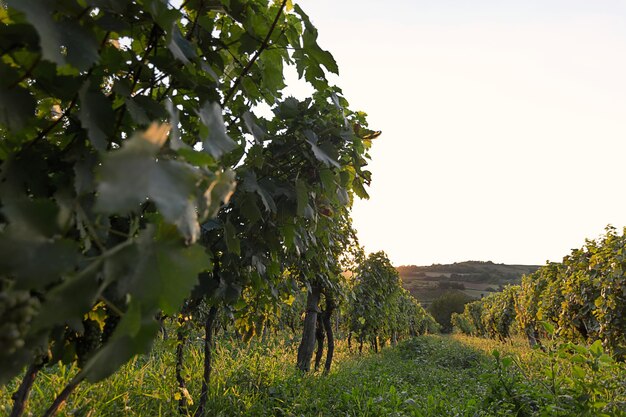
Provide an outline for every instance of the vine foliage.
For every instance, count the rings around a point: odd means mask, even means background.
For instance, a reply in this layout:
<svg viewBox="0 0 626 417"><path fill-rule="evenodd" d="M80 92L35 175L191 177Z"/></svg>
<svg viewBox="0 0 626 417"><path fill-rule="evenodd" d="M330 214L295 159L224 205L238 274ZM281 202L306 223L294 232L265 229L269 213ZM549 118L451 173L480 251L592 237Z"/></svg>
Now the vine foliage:
<svg viewBox="0 0 626 417"><path fill-rule="evenodd" d="M0 7L0 309L3 348L0 354L0 383L4 383L29 364L79 360L81 370L68 389L85 379L95 381L106 377L135 354L148 351L159 327L157 315L176 315L194 289L213 299L237 299L245 286L278 296L276 281L287 264L295 265L305 254L309 262L299 269L306 275L317 268L314 248L321 253L332 244L333 216L346 216L353 192L364 198L371 175L364 168L371 139L379 133L366 130L365 114L350 112L340 90L327 84L326 72L339 72L333 57L317 45L317 32L304 11L289 1L189 0L175 6L163 0L9 0ZM295 65L299 74L316 89L316 96L303 102L282 96L284 66ZM263 104L274 107L275 118L272 122L253 115L252 109ZM224 272L216 281L216 265Z"/></svg>

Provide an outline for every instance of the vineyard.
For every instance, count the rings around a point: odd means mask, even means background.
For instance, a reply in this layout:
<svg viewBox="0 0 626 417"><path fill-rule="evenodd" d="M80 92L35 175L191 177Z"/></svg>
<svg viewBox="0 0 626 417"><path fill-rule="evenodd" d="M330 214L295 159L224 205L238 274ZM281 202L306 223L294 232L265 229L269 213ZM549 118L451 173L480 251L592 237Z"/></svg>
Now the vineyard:
<svg viewBox="0 0 626 417"><path fill-rule="evenodd" d="M328 80L340 71L332 55L318 44L318 32L305 11L290 0L8 0L0 2L0 409L6 415L79 416L114 415L359 415L625 415L626 293L624 275L626 238L609 229L600 241L590 241L559 264L549 264L524 277L522 284L467 304L464 313L453 316L454 325L467 336L438 336L441 326L405 288L385 252L365 254L352 225L351 210L356 198L368 199L370 149L382 132L369 129L365 112L353 110L340 89ZM286 96L285 69L291 68L314 90L307 99ZM518 335L526 336L535 350L519 345ZM547 392L532 388L535 380L547 385Z"/></svg>

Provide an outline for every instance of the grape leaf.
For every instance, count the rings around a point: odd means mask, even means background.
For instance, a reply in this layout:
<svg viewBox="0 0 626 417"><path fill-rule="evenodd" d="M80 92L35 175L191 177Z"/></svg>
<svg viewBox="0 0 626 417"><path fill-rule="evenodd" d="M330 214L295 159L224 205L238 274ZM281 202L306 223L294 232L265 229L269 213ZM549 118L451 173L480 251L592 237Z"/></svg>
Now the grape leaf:
<svg viewBox="0 0 626 417"><path fill-rule="evenodd" d="M248 171L244 176L241 186L243 190L250 192L256 192L260 196L266 211L271 212L277 212L277 206L270 193L257 182L256 174L252 171Z"/></svg>
<svg viewBox="0 0 626 417"><path fill-rule="evenodd" d="M242 118L246 127L246 128L250 134L252 134L254 138L257 143L262 143L265 136L264 130L255 123L254 116L251 112L247 111L243 114Z"/></svg>
<svg viewBox="0 0 626 417"><path fill-rule="evenodd" d="M237 146L235 142L227 135L220 106L216 103L206 103L200 109L198 113L201 122L208 131L201 133L201 138L204 150L211 154L215 159L219 159L225 154L234 150Z"/></svg>
<svg viewBox="0 0 626 417"><path fill-rule="evenodd" d="M168 34L168 47L176 59L181 61L186 64L192 59L196 57L196 52L193 47L193 46L188 40L184 38L177 25L173 25L171 29Z"/></svg>
<svg viewBox="0 0 626 417"><path fill-rule="evenodd" d="M79 92L80 107L79 114L79 118L83 127L87 130L90 141L95 148L100 151L105 151L108 145L109 139L113 132L114 127L111 121L115 118L110 102L102 92L90 89L90 83L86 82L81 88Z"/></svg>
<svg viewBox="0 0 626 417"><path fill-rule="evenodd" d="M51 240L25 235L18 230L14 231L12 227L8 227L0 236L0 275L16 277L16 288L42 288L60 279L64 274L74 270L80 259L78 248L75 242L63 239Z"/></svg>
<svg viewBox="0 0 626 417"><path fill-rule="evenodd" d="M340 166L336 159L329 155L335 151L330 147L324 145L318 146L318 137L313 131L309 130L305 130L304 133L306 140L310 145L313 152L316 158L327 166L334 166L340 169Z"/></svg>
<svg viewBox="0 0 626 417"><path fill-rule="evenodd" d="M6 198L3 202L3 206L1 210L10 222L16 235L51 238L56 234L61 233L61 229L58 222L59 212L59 208L54 201L47 199L31 199L24 197L19 198Z"/></svg>
<svg viewBox="0 0 626 417"><path fill-rule="evenodd" d="M0 124L7 126L10 131L17 131L25 127L30 119L34 118L36 106L36 101L29 91L19 86L10 89L0 88Z"/></svg>
<svg viewBox="0 0 626 417"><path fill-rule="evenodd" d="M298 216L304 216L305 212L305 207L307 206L309 199L308 191L306 185L302 180L298 179L296 182L296 186L297 208L297 212Z"/></svg>
<svg viewBox="0 0 626 417"><path fill-rule="evenodd" d="M127 291L144 305L157 307L167 314L173 314L177 312L184 300L198 281L198 274L210 266L210 259L205 253L203 248L197 245L192 245L188 247L181 247L179 242L175 239L155 239L153 227L149 227L140 234L137 243L138 251L133 270L126 286Z"/></svg>
<svg viewBox="0 0 626 417"><path fill-rule="evenodd" d="M224 226L224 236L229 253L230 252L240 255L241 250L240 245L240 241L236 234L236 230L233 224L228 219Z"/></svg>
<svg viewBox="0 0 626 417"><path fill-rule="evenodd" d="M100 289L95 268L85 268L79 273L69 277L64 281L45 294L45 300L42 304L41 309L32 326L32 331L37 332L50 328L55 325L69 322L73 320L80 321L84 315L92 308L99 294ZM72 303L67 301L72 299Z"/></svg>
<svg viewBox="0 0 626 417"><path fill-rule="evenodd" d="M137 210L148 199L154 202L166 221L176 225L181 233L191 243L195 242L199 235L199 227L196 209L196 183L200 174L192 167L182 162L156 158L158 147L144 139L141 135L135 135L119 150L106 155L99 170L98 197L96 204L96 210L106 213L126 213Z"/></svg>
<svg viewBox="0 0 626 417"><path fill-rule="evenodd" d="M111 375L123 364L135 355L148 352L160 326L154 318L154 310L142 311L139 302L131 302L128 309L122 318L108 342L89 359L81 371L80 376L84 377L91 382L97 382Z"/></svg>
<svg viewBox="0 0 626 417"><path fill-rule="evenodd" d="M98 44L91 34L74 21L70 20L56 21L53 17L54 3L46 0L8 0L7 4L11 7L23 12L37 31L43 58L62 66L68 63L81 71L86 70L99 59Z"/></svg>

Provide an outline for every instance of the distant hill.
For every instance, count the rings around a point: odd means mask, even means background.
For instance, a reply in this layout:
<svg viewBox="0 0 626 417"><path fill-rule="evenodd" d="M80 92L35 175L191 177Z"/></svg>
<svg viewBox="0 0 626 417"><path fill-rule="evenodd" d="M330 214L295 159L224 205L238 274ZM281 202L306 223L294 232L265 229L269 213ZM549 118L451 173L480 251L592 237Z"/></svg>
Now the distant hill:
<svg viewBox="0 0 626 417"><path fill-rule="evenodd" d="M467 261L444 265L440 264L435 264L428 266L417 266L413 265L396 267L399 273L402 277L427 277L432 278L439 277L453 281L466 282L478 282L498 284L517 282L520 280L522 275L531 273L537 270L540 266L532 265L518 265L496 264L490 261Z"/></svg>
<svg viewBox="0 0 626 417"><path fill-rule="evenodd" d="M431 301L447 291L461 291L476 299L487 293L496 290L507 284L516 284L520 282L523 275L532 273L538 269L538 265L517 265L497 264L490 261L466 261L446 265L438 264L427 266L419 266L411 265L397 267L404 286L417 299L424 305L428 305Z"/></svg>

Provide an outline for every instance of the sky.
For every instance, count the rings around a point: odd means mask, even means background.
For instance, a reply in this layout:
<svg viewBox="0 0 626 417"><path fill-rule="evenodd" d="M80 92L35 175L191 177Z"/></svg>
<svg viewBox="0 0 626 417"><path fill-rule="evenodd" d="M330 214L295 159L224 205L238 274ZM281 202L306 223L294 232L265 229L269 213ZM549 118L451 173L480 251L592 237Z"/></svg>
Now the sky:
<svg viewBox="0 0 626 417"><path fill-rule="evenodd" d="M341 73L331 80L341 87L353 110L366 111L371 128L384 132L372 147L370 200L356 202L352 213L360 241L368 252L384 250L395 265L445 263L473 260L520 264L543 264L546 260L559 261L573 248L583 246L585 238L598 238L608 223L622 229L626 221L626 1L583 0L494 1L408 0L404 1L298 0L319 31L318 43L334 55Z"/></svg>

